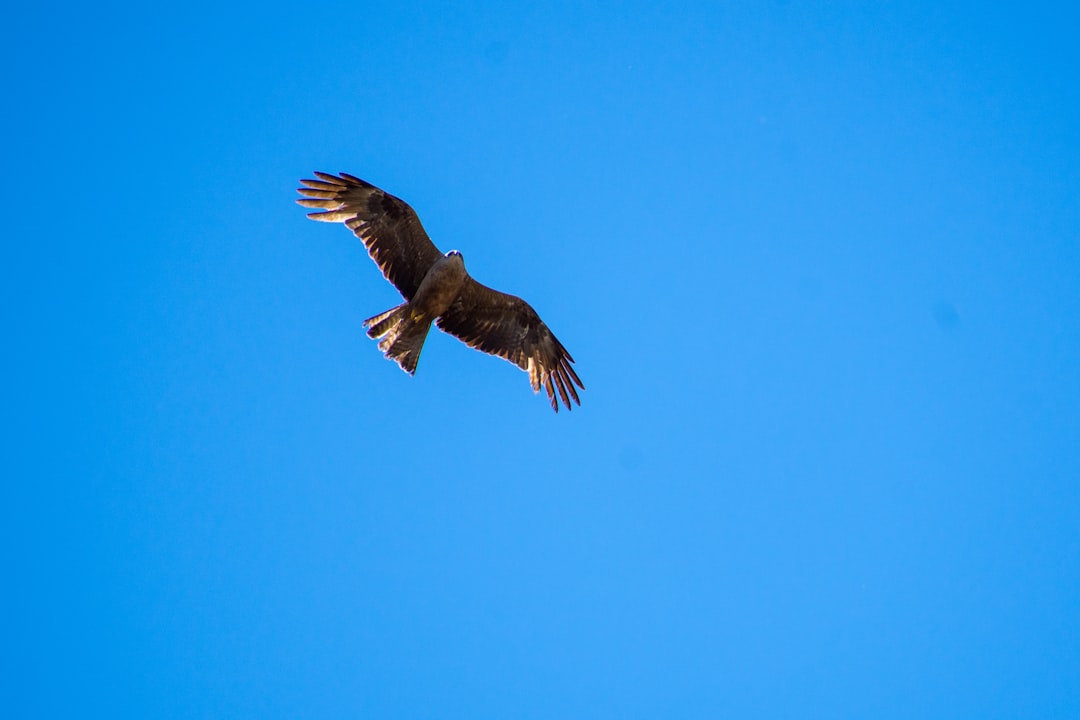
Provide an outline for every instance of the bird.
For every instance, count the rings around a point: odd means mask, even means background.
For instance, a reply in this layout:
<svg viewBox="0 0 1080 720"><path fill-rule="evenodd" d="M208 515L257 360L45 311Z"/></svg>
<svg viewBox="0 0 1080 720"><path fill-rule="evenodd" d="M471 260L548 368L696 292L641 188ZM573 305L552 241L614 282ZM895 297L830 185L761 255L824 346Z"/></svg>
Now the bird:
<svg viewBox="0 0 1080 720"><path fill-rule="evenodd" d="M553 410L558 414L561 403L572 411L571 399L580 406L579 390L585 387L573 367L574 359L530 305L521 298L489 288L473 279L466 270L462 254L455 249L443 254L430 239L413 208L404 201L355 176L342 172L337 175L315 171L315 179L301 179L299 205L315 210L306 216L314 221L343 223L359 238L387 280L401 293L404 302L364 321L368 336L379 341L379 349L411 376L416 373L419 357L433 321L438 328L480 351L506 359L528 373L534 394L544 387Z"/></svg>

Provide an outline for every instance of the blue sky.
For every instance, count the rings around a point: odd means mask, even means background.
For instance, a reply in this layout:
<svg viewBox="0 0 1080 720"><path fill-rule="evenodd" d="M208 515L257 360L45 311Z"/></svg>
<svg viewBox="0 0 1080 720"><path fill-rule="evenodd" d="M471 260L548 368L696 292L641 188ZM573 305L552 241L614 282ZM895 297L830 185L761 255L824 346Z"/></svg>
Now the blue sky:
<svg viewBox="0 0 1080 720"><path fill-rule="evenodd" d="M5 574L0 703L10 718L1076 717L1080 712L1080 100L1076 9L1063 4L789 3L572 5L448 4L27 4L8 10L0 34L5 102L5 434L0 536ZM580 408L554 415L517 368L435 333L412 379L382 357L360 323L400 300L345 228L311 223L294 201L297 181L315 170L352 172L411 202L441 249L459 248L479 281L528 299L573 354L586 387Z"/></svg>

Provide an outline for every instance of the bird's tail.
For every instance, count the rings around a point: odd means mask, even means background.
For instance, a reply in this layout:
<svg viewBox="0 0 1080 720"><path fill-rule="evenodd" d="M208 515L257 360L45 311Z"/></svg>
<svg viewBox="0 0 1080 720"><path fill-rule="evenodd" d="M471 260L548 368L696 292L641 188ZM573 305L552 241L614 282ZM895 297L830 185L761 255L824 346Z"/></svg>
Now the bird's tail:
<svg viewBox="0 0 1080 720"><path fill-rule="evenodd" d="M379 347L389 359L396 361L402 369L411 375L415 374L420 354L431 325L431 319L414 312L407 302L364 321L364 326L368 328L367 333L371 338L380 338Z"/></svg>

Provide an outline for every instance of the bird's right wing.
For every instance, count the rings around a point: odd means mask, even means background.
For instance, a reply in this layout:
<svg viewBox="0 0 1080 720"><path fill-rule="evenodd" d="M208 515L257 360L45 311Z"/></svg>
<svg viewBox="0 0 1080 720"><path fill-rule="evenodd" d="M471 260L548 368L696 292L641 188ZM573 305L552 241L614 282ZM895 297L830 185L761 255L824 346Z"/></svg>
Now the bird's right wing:
<svg viewBox="0 0 1080 720"><path fill-rule="evenodd" d="M316 171L317 179L303 179L297 191L306 197L296 200L303 207L321 209L307 214L310 219L325 222L343 222L360 239L384 275L407 300L411 300L429 270L443 255L427 236L416 213L406 202L354 176L344 173L339 176Z"/></svg>
<svg viewBox="0 0 1080 720"><path fill-rule="evenodd" d="M559 398L568 410L572 409L571 400L581 405L575 384L584 391L584 386L571 365L575 361L530 305L519 297L496 291L477 282L469 277L452 306L435 321L440 329L457 337L471 347L507 359L529 374L531 386L535 392L544 386L554 411L559 412Z"/></svg>

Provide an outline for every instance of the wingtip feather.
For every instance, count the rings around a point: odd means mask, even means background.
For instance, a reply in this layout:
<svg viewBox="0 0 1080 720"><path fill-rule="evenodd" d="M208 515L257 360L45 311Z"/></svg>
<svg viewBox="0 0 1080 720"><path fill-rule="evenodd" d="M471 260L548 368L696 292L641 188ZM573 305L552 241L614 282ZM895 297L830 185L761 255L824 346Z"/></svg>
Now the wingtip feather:
<svg viewBox="0 0 1080 720"><path fill-rule="evenodd" d="M306 198L300 198L295 201L303 207L312 208L337 209L341 207L342 203L338 200L332 199Z"/></svg>
<svg viewBox="0 0 1080 720"><path fill-rule="evenodd" d="M319 179L331 184L339 186L345 186L347 183L342 180L341 178L336 175L319 171L314 171L314 173Z"/></svg>
<svg viewBox="0 0 1080 720"><path fill-rule="evenodd" d="M354 213L347 211L340 211L336 212L330 211L324 212L316 212L308 213L307 217L312 220L322 222L343 222L354 216Z"/></svg>

